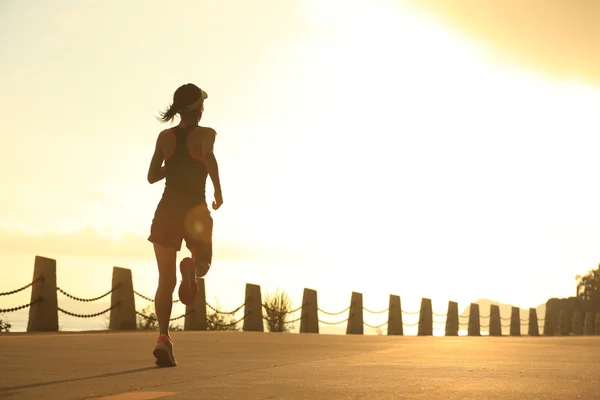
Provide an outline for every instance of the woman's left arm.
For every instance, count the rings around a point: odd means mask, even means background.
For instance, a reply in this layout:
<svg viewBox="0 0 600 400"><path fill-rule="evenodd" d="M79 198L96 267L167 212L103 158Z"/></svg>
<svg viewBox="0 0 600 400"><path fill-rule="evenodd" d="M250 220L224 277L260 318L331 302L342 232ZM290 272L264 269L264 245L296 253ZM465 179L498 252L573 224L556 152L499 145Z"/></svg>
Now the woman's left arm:
<svg viewBox="0 0 600 400"><path fill-rule="evenodd" d="M164 131L159 134L156 145L155 150L150 163L147 179L150 184L157 182L165 178L165 167L162 165L164 160L164 154L161 147L161 138Z"/></svg>

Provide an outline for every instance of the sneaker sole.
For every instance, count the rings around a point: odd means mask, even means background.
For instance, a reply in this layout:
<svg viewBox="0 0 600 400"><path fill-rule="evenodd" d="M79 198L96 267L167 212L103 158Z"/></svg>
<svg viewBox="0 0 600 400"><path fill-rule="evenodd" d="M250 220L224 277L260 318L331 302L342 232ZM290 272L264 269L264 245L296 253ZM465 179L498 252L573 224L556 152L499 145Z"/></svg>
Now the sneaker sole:
<svg viewBox="0 0 600 400"><path fill-rule="evenodd" d="M181 301L184 305L189 305L193 304L195 298L198 290L197 285L195 278L195 268L194 263L192 259L187 257L181 261L180 266L180 270L182 277L182 279L179 290L179 297Z"/></svg>
<svg viewBox="0 0 600 400"><path fill-rule="evenodd" d="M177 365L176 361L172 360L169 350L166 349L159 346L153 350L153 354L156 359L155 364L160 367L173 367Z"/></svg>

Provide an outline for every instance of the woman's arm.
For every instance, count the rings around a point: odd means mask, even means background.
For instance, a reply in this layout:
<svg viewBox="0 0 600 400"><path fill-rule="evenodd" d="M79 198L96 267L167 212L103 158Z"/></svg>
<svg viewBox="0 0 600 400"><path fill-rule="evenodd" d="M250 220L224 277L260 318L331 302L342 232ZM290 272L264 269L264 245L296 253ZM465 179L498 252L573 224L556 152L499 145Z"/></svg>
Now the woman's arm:
<svg viewBox="0 0 600 400"><path fill-rule="evenodd" d="M217 210L223 204L223 199L217 161L214 152L214 144L216 133L213 129L208 128L206 133L202 137L202 156L204 160L207 171L212 181L215 192L214 195L213 209Z"/></svg>
<svg viewBox="0 0 600 400"><path fill-rule="evenodd" d="M164 160L164 154L162 150L162 139L164 131L159 134L156 144L155 150L150 163L147 179L150 184L157 182L165 178L165 167L162 165Z"/></svg>

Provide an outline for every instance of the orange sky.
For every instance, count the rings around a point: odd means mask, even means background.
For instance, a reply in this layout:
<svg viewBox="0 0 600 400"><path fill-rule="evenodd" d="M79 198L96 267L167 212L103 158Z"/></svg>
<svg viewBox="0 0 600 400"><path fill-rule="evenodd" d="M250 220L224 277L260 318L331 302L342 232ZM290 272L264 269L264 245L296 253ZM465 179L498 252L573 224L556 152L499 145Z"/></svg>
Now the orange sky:
<svg viewBox="0 0 600 400"><path fill-rule="evenodd" d="M344 305L352 290L363 291L379 302L370 306L386 305L389 292L419 300L422 295L446 300L471 301L483 296L524 307L534 306L553 296L569 296L575 292L574 276L596 266L600 259L600 192L597 187L598 82L590 69L571 74L568 67L544 68L544 63L507 55L506 48L476 29L465 33L469 20L436 6L416 8L407 2L308 1L234 1L224 4L205 1L148 2L96 2L56 1L31 8L18 1L4 2L0 16L0 47L4 61L0 66L0 131L10 147L0 162L6 188L0 201L0 262L26 262L6 273L0 292L30 279L33 254L54 256L70 270L82 254L106 276L113 264L135 265L138 283L151 292L156 278L151 245L146 240L152 216L164 184L148 185L145 176L158 132L165 127L154 119L180 84L193 81L209 93L203 124L217 129L216 153L220 163L225 205L215 214L215 263L207 282L224 302L238 303L230 291L232 278L239 289L247 282L300 291L305 286L321 290L320 301ZM65 284L78 287L85 274L64 274ZM95 282L86 282L80 289L96 293Z"/></svg>

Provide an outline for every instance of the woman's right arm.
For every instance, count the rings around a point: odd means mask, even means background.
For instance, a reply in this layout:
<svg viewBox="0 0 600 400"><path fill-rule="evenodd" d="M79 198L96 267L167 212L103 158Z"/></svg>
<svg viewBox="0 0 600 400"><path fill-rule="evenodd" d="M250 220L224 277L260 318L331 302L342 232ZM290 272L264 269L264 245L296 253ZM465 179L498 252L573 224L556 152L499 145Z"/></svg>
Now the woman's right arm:
<svg viewBox="0 0 600 400"><path fill-rule="evenodd" d="M214 144L216 136L215 130L210 128L205 128L205 131L202 136L202 156L209 175L212 181L215 191L214 196L213 209L216 210L223 204L223 199L219 175L218 164L214 152Z"/></svg>

